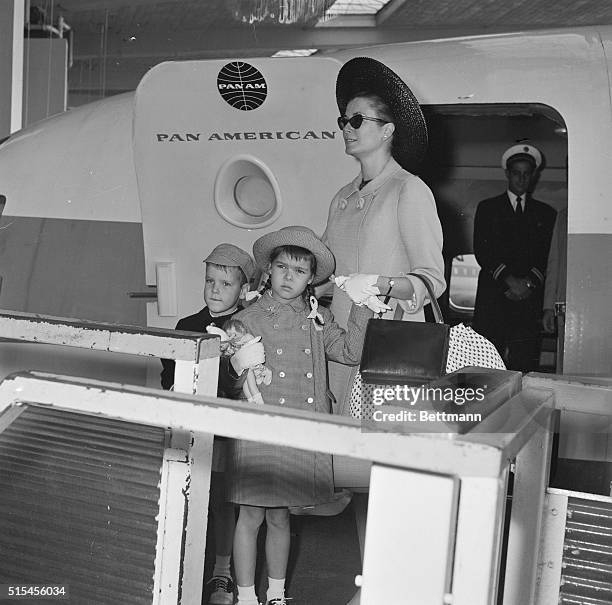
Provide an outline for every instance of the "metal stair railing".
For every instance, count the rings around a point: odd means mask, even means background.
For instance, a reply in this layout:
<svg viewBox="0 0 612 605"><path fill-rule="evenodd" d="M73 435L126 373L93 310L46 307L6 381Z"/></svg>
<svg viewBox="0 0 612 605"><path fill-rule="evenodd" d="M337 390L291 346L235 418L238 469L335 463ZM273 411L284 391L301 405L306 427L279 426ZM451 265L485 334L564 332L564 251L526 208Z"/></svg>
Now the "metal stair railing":
<svg viewBox="0 0 612 605"><path fill-rule="evenodd" d="M505 587L506 603L531 603L535 586L535 561L548 459L552 394L544 389L525 389L501 403L484 421L464 435L432 434L365 433L356 420L262 405L258 406L206 396L189 395L33 373L11 376L0 385L0 421L9 424L19 408L44 407L151 426L227 436L371 460L372 465L364 564L361 579L363 605L379 605L383 602L428 605L493 605L497 596L507 478L511 462L516 465L512 527L509 540ZM182 587L179 602L199 605L200 596Z"/></svg>
<svg viewBox="0 0 612 605"><path fill-rule="evenodd" d="M164 558L157 561L154 593L159 603L173 602L182 591L187 595L201 594L204 565L204 556L210 477L210 463L213 435L207 432L197 433L176 428L169 432L167 446L160 461L162 492L160 496L159 539L158 558L164 552ZM219 338L205 334L181 332L163 329L135 327L8 311L1 311L0 316L0 337L8 341L52 345L51 355L54 347L68 347L91 351L147 357L175 359L175 391L216 395L219 361ZM186 527L184 541L181 534L164 529L166 523L182 526L184 514ZM18 418L23 408L16 408L0 420L6 425L10 418ZM97 431L93 425L89 430Z"/></svg>

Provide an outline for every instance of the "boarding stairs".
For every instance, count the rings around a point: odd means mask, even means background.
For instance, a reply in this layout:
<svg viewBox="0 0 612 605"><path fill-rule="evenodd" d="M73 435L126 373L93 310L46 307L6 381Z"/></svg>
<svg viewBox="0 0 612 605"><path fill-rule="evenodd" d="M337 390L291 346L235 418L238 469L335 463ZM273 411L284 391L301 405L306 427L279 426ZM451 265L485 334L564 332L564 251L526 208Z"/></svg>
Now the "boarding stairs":
<svg viewBox="0 0 612 605"><path fill-rule="evenodd" d="M35 372L21 372L7 377L0 385L0 583L68 584L73 603L139 603L200 605L213 435L282 444L371 462L368 519L363 567L357 581L362 585L362 604L469 605L551 605L555 603L598 605L611 602L610 497L573 493L547 488L552 435L559 413L589 414L610 425L612 386L602 381L530 376L523 378L513 372L471 372L444 377L445 385L465 386L470 380L491 385L482 407L484 419L466 431L415 433L397 428L381 435L368 432L355 420L215 398L219 349L216 337L161 330L147 330L6 312L0 314L0 336L11 340L134 355L177 359L177 386L183 393ZM511 506L507 509L509 476L514 475ZM506 512L510 527L504 533Z"/></svg>

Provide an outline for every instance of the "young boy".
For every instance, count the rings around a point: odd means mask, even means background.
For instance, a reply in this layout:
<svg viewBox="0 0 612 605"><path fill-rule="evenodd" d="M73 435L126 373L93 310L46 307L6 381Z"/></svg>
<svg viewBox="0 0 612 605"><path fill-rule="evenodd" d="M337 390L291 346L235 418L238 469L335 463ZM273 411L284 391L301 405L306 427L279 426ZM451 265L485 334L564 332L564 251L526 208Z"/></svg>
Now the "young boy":
<svg viewBox="0 0 612 605"><path fill-rule="evenodd" d="M204 293L205 306L197 313L181 319L176 326L177 330L200 332L205 333L207 327L213 325L221 328L225 322L242 308L239 303L245 298L255 271L254 261L248 253L233 245L224 243L217 246L204 261L206 265ZM226 444L224 440L215 437L211 481L210 503L215 537L216 559L212 577L207 584L208 605L231 605L234 601L234 584L231 577L230 562L235 524L234 504L225 501L225 452ZM228 358L222 358L219 375L218 396L230 398L240 398L242 394L242 385L244 378L236 380L230 376L228 369ZM175 361L162 358L161 384L164 389L170 389L174 383Z"/></svg>

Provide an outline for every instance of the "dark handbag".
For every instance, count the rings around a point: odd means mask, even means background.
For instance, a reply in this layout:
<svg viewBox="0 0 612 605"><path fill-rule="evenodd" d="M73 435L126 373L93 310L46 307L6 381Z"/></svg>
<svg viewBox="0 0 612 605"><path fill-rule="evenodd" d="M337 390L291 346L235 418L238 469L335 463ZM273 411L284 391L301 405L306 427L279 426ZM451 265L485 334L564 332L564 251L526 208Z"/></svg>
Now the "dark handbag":
<svg viewBox="0 0 612 605"><path fill-rule="evenodd" d="M437 379L445 373L449 342L449 326L444 324L442 314L429 279L420 274L409 273L423 281L428 292L436 323L387 320L376 318L369 320L366 332L360 369L363 382L367 384L421 384ZM391 298L386 296L385 303Z"/></svg>

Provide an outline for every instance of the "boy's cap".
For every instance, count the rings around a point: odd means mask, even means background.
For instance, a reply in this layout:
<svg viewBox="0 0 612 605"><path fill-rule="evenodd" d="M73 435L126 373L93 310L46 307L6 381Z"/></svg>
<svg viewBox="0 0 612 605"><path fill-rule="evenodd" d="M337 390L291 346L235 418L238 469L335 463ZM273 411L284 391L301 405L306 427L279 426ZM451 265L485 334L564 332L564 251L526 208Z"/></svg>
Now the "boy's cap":
<svg viewBox="0 0 612 605"><path fill-rule="evenodd" d="M234 245L226 243L222 243L215 247L203 262L226 266L231 266L238 267L242 270L249 281L253 279L255 271L255 264L251 256L246 252L240 248Z"/></svg>
<svg viewBox="0 0 612 605"><path fill-rule="evenodd" d="M311 252L317 260L317 269L313 279L313 285L321 283L331 275L335 268L335 259L332 253L316 234L309 228L301 226L288 226L262 236L254 243L253 250L255 259L261 268L265 270L270 260L270 256L274 249L280 246L291 245L301 247Z"/></svg>

